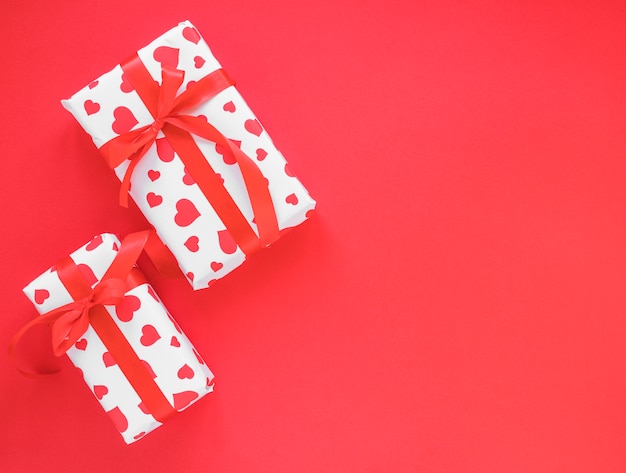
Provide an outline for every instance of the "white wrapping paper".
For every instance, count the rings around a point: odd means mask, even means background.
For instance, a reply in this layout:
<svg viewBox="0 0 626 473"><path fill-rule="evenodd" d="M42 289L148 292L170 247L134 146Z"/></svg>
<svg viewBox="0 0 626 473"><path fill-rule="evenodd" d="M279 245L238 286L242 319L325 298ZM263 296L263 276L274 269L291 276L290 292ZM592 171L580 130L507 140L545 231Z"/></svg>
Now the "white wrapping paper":
<svg viewBox="0 0 626 473"><path fill-rule="evenodd" d="M161 132L155 143L133 171L130 194L162 240L175 256L181 269L195 289L202 289L239 266L245 259L245 255L232 239L223 223L184 167L182 162ZM315 202L300 182L290 171L284 158L235 87L230 86L188 114L202 115L225 136L240 144L242 151L252 158L269 182L269 188L281 230L300 225L315 206ZM62 103L91 136L98 148L122 132L151 124L154 120L137 93L124 78L122 68L118 65ZM138 55L154 79L160 83L162 63L185 71L185 79L180 91L184 90L190 81L196 81L221 67L200 34L187 20L138 51ZM253 229L257 231L252 210L238 166L222 155L215 143L194 136L197 144L213 169L223 177L225 187ZM121 179L128 165L126 161L116 168L116 174Z"/></svg>
<svg viewBox="0 0 626 473"><path fill-rule="evenodd" d="M127 292L122 302L117 307L105 306L110 315L140 359L147 363L154 374L154 381L170 403L178 411L183 410L213 390L213 375L194 347L176 323L149 284L142 284ZM85 382L112 420L126 442L131 444L162 424L145 411L140 398L126 378L94 330L90 325L85 334L66 353L74 365L82 371ZM120 243L114 235L102 234L69 255L93 286L100 280L116 256ZM50 268L24 288L24 292L41 315L71 302L72 298L58 277L54 268Z"/></svg>

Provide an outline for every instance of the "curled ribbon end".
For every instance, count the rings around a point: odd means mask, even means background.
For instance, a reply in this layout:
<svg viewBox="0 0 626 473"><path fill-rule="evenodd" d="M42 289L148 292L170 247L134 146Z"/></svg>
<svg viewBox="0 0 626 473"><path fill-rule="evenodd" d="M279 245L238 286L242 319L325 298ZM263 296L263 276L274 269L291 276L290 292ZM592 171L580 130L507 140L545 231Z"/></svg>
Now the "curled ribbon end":
<svg viewBox="0 0 626 473"><path fill-rule="evenodd" d="M54 356L59 357L63 356L67 351L67 348L64 349L60 347L53 347L53 352Z"/></svg>
<svg viewBox="0 0 626 473"><path fill-rule="evenodd" d="M24 376L33 379L42 378L40 377L56 374L60 372L61 371L57 369L48 371L42 371L36 372L26 371L18 367L18 371Z"/></svg>
<svg viewBox="0 0 626 473"><path fill-rule="evenodd" d="M129 189L124 189L124 185L123 185L119 195L119 203L121 207L127 208L129 207L128 200L128 195Z"/></svg>

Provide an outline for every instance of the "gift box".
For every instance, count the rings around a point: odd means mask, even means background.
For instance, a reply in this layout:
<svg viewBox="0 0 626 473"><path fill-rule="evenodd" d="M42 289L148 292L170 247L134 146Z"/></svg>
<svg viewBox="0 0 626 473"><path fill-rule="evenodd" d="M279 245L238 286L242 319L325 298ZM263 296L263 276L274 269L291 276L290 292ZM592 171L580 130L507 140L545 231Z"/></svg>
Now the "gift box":
<svg viewBox="0 0 626 473"><path fill-rule="evenodd" d="M159 299L152 287L146 283L138 269L134 265L124 281L105 279L113 264L119 265L121 255L126 249L113 234L101 234L35 279L23 290L40 314L47 314L40 317L64 317L74 324L72 330L81 330L77 315L82 309L88 312L88 325L83 333L75 332L76 341L71 341L72 331L67 336L61 335L62 343L72 342L66 353L72 362L82 373L85 382L128 444L132 443L158 427L173 414L185 409L213 390L213 374ZM116 287L119 283L116 305L107 305L106 292ZM62 330L67 325L61 320Z"/></svg>
<svg viewBox="0 0 626 473"><path fill-rule="evenodd" d="M306 220L316 203L290 170L284 158L193 25L186 21L167 32L126 60L92 82L63 103L92 138L122 182L122 196L127 191L177 260L179 266L195 289L205 288L237 267L251 254L275 241L282 233Z"/></svg>

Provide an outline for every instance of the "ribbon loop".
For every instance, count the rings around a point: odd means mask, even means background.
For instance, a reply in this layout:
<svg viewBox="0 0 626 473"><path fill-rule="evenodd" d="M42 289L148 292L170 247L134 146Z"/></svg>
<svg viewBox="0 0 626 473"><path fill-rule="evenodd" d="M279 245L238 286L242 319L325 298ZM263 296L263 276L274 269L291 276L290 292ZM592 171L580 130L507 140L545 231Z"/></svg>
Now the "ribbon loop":
<svg viewBox="0 0 626 473"><path fill-rule="evenodd" d="M157 118L152 124L150 127L150 132L154 133L155 135L162 129L164 124L165 124L164 120L160 118Z"/></svg>
<svg viewBox="0 0 626 473"><path fill-rule="evenodd" d="M59 357L66 353L69 348L88 330L89 320L90 300L86 300L77 301L76 308L70 308L66 311L60 311L57 318L51 324L51 332L53 352L55 356Z"/></svg>

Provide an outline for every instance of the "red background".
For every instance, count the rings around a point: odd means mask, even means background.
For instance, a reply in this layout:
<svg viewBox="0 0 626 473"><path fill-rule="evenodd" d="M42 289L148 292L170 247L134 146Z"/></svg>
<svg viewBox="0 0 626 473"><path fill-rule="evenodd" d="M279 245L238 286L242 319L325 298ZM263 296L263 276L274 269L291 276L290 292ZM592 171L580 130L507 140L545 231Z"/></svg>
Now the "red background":
<svg viewBox="0 0 626 473"><path fill-rule="evenodd" d="M138 210L117 207L118 183L86 135L59 102L180 21L192 19L319 205L315 217L211 288L194 294L184 280L160 280L149 264L143 264L156 289L216 374L216 391L133 446L126 446L66 358L60 359L61 374L40 380L25 379L1 356L0 455L2 472L218 471L223 472L626 472L626 119L625 2L318 1L308 4L286 1L62 1L2 1L0 152L2 219L0 345L36 314L20 289L52 263L103 230L123 234L146 227Z"/></svg>

